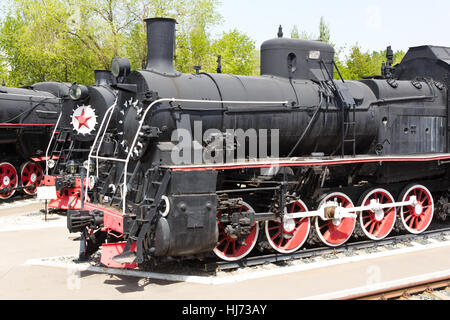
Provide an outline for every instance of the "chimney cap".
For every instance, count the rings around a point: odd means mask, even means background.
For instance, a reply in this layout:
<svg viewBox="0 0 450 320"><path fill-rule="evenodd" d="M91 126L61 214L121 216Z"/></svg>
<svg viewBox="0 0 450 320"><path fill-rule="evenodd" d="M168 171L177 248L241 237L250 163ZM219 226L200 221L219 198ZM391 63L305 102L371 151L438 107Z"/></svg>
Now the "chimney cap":
<svg viewBox="0 0 450 320"><path fill-rule="evenodd" d="M146 22L155 21L165 21L169 22L170 21L175 21L173 22L177 23L176 19L171 18L159 17L155 17L151 18L147 18L143 20Z"/></svg>

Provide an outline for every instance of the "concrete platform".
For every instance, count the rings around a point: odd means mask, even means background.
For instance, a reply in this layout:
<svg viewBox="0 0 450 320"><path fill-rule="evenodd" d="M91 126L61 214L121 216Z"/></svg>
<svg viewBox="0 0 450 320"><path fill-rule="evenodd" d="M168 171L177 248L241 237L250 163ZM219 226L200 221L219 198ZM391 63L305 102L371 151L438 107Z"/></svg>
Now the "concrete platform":
<svg viewBox="0 0 450 320"><path fill-rule="evenodd" d="M77 255L79 244L68 239L70 233L63 227L44 228L0 232L0 241L2 245L2 259L0 259L0 299L116 299L193 300L284 300L307 299L332 299L338 297L331 294L362 288L376 287L386 283L432 274L444 273L450 271L450 245L442 243L426 249L400 253L350 261L345 261L343 257L335 259L338 263L277 274L271 270L266 274L260 273L257 277L250 271L243 272L250 275L237 281L214 283L187 282L180 279L167 280L150 278L146 275L135 276L106 274L68 267L57 268L48 266L40 266L29 264L30 260L41 260L47 257ZM0 227L3 219L0 211ZM23 215L28 210L24 207Z"/></svg>

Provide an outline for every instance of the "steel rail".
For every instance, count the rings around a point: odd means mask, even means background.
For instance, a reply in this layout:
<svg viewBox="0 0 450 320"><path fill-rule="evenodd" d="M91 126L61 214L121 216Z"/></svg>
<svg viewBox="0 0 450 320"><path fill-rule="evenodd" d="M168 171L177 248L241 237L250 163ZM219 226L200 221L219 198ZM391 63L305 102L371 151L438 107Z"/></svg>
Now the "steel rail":
<svg viewBox="0 0 450 320"><path fill-rule="evenodd" d="M365 293L357 294L346 297L338 300L390 300L408 296L434 290L439 289L445 288L450 286L450 276L445 276L436 278L403 285L400 285L385 289L376 290Z"/></svg>
<svg viewBox="0 0 450 320"><path fill-rule="evenodd" d="M441 235L450 235L450 227L428 231L418 235L408 234L399 235L390 237L390 238L377 241L367 240L350 243L336 248L324 247L302 250L289 254L280 254L276 253L272 254L248 257L239 261L230 262L220 261L210 262L204 264L204 271L209 272L222 271L236 269L246 267L251 267L271 263L287 262L307 258L311 258L333 254L343 253L354 250L358 250L397 244L402 242L422 240Z"/></svg>

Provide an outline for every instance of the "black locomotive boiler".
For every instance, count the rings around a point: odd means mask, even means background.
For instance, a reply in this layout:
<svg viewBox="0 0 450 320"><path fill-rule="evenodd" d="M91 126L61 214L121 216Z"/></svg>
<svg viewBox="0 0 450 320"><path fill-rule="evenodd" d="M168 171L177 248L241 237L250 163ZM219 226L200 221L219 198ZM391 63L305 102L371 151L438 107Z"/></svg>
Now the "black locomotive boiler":
<svg viewBox="0 0 450 320"><path fill-rule="evenodd" d="M261 76L243 76L197 72L193 74L181 74L174 69L175 19L156 18L146 20L148 33L148 64L145 70L130 72L124 58L113 60L114 75L121 78L116 87L119 91L117 105L106 114L118 125L103 124L98 132L88 159L97 166L93 173L97 183L92 186L95 200L85 204L80 210L68 210L68 227L70 232L82 232L84 245L80 256L87 257L101 247L103 265L120 268L132 268L149 261L161 261L168 257L182 259L212 255L228 261L242 260L256 248L286 254L298 250L309 241L335 247L345 244L351 237L365 237L375 241L386 238L394 228L416 234L426 231L433 219L436 200L446 196L449 188L448 104L448 87L440 80L418 74L401 79L395 78L394 68L389 61L383 68L383 75L358 81L335 80L334 48L324 43L279 37L265 42L261 48ZM99 156L96 152L104 146L103 134L111 134L110 138L120 146L114 156ZM439 62L430 58L430 68L440 68Z"/></svg>
<svg viewBox="0 0 450 320"><path fill-rule="evenodd" d="M85 181L87 176L86 171L90 167L87 163L88 155L104 116L107 109L114 105L116 97L116 92L112 87L116 81L109 70L95 70L95 83L91 86L86 86L75 83L70 88L67 99L63 100L60 116L56 129L49 142L46 151L47 155L46 168L41 189L51 189L52 192L43 192L43 196L48 201L48 207L53 209L62 210L80 208L84 201L82 186L89 184ZM116 147L112 141L105 144L101 155L113 154ZM108 135L103 139L108 140ZM87 195L86 200L90 200Z"/></svg>
<svg viewBox="0 0 450 320"><path fill-rule="evenodd" d="M45 159L45 149L55 125L60 111L62 98L67 95L70 85L64 83L44 82L21 88L0 87L0 200L11 198L17 190L21 190L30 195L35 194L38 187L43 177L43 172L41 164Z"/></svg>

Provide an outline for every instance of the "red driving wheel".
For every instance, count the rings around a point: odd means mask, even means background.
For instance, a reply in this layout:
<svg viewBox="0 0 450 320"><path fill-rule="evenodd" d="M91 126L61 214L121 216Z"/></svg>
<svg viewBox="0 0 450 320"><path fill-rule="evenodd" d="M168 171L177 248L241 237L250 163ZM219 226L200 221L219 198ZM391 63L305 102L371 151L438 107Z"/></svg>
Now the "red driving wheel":
<svg viewBox="0 0 450 320"><path fill-rule="evenodd" d="M23 191L29 195L33 195L37 193L37 188L40 184L43 178L43 171L41 167L38 163L32 162L25 162L21 167L21 179L22 187L24 187Z"/></svg>
<svg viewBox="0 0 450 320"><path fill-rule="evenodd" d="M373 211L370 210L362 211L360 215L360 223L362 230L367 237L372 240L381 240L385 238L390 234L394 227L396 219L396 208L394 207L387 208ZM385 189L375 189L365 193L360 202L360 206L369 206L373 200L380 204L395 203L393 196Z"/></svg>
<svg viewBox="0 0 450 320"><path fill-rule="evenodd" d="M298 250L307 241L311 225L309 217L304 218L288 219L283 220L283 226L280 221L267 221L265 224L265 229L266 237L271 247L276 251L283 254L292 253ZM306 206L301 200L296 200L286 205L285 209L285 213L304 212L308 211Z"/></svg>
<svg viewBox="0 0 450 320"><path fill-rule="evenodd" d="M415 196L418 202L414 205L406 206L401 207L400 216L402 222L407 231L413 234L419 234L427 230L433 218L434 212L434 203L432 194L427 188L421 185L411 185L402 192L400 196L400 201L403 202L409 201L411 196Z"/></svg>
<svg viewBox="0 0 450 320"><path fill-rule="evenodd" d="M328 246L333 247L341 246L347 242L352 235L356 225L356 219L351 217L347 218L327 220L323 220L319 217L315 217L315 229L318 236L321 241ZM332 201L337 202L340 207L346 208L350 208L354 207L352 200L347 195L337 192L328 195L322 200L319 206L320 207L327 202Z"/></svg>
<svg viewBox="0 0 450 320"><path fill-rule="evenodd" d="M218 225L219 235L218 243L214 251L217 256L223 260L228 261L237 261L242 259L250 253L253 249L256 244L258 239L259 229L259 225L256 221L251 228L250 233L245 239L244 243L240 242L238 238L231 236L226 233L225 226L218 221ZM238 204L240 205L239 211L253 211L250 205L242 201ZM223 214L223 212L219 212L217 216L219 217ZM234 210L230 209L230 215Z"/></svg>
<svg viewBox="0 0 450 320"><path fill-rule="evenodd" d="M9 163L5 162L4 163L0 163L0 192L2 189L9 188L17 188L18 184L18 181L17 172L13 165ZM15 190L4 193L0 193L0 199L8 199L14 195L15 194Z"/></svg>

